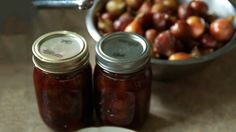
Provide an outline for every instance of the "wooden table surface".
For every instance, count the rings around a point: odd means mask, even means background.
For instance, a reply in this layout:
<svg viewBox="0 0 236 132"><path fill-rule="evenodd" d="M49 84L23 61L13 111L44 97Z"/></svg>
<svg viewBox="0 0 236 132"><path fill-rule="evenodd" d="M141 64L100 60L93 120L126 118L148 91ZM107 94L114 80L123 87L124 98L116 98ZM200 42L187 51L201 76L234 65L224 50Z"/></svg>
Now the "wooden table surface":
<svg viewBox="0 0 236 132"><path fill-rule="evenodd" d="M231 51L215 61L202 71L186 78L168 82L164 82L153 80L151 104L150 117L140 132L236 132L236 48ZM86 12L82 11L67 9L51 9L49 10L43 9L41 10L34 10L33 15L30 22L16 19L10 20L11 22L5 30L0 32L0 120L0 132L50 132L41 119L38 112L32 80L32 73L33 65L31 59L32 55L31 48L33 42L36 38L45 33L57 30L67 30L76 32L85 37L88 42L90 49L90 61L94 67L94 47L95 43L87 32L84 19Z"/></svg>

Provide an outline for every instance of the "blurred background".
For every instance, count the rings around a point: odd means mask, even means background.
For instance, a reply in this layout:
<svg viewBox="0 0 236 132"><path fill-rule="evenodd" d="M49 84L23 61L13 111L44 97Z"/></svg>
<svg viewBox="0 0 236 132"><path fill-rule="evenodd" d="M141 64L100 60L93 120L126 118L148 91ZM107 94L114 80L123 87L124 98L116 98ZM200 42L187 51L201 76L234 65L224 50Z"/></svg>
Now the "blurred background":
<svg viewBox="0 0 236 132"><path fill-rule="evenodd" d="M32 80L32 72L33 66L31 58L32 54L31 47L33 42L41 35L45 33L57 30L67 30L76 32L86 38L90 48L90 61L94 67L94 48L95 42L89 35L85 25L85 21L86 11L80 11L75 8L38 8L34 6L30 0L9 0L0 3L0 92L0 132L50 132L50 130L45 126L40 117L38 112ZM236 95L235 97L236 89L236 49L233 50L213 62L207 67L200 72L193 75L166 82L153 80L150 116L147 122L141 132L236 132Z"/></svg>

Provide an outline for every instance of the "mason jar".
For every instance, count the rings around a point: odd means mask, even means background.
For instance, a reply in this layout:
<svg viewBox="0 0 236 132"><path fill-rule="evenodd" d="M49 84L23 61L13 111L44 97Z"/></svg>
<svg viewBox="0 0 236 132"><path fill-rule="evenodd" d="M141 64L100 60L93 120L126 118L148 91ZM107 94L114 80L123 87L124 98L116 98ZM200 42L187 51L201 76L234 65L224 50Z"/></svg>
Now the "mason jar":
<svg viewBox="0 0 236 132"><path fill-rule="evenodd" d="M92 101L92 74L91 67L89 61L89 55L87 43L83 37L73 32L65 31L57 31L55 32L47 33L38 38L34 43L32 47L33 55L33 62L35 66L33 72L33 78L37 100L38 107L41 117L47 126L56 131L73 131L78 129L89 125L91 121L93 108Z"/></svg>
<svg viewBox="0 0 236 132"><path fill-rule="evenodd" d="M95 104L96 114L99 121L100 125L108 125L125 127L133 129L139 129L144 123L149 114L152 74L150 63L150 49L149 45L143 37L137 34L121 32L116 32L118 33L113 33L106 36L99 41L96 46L96 64L94 74L95 100Z"/></svg>

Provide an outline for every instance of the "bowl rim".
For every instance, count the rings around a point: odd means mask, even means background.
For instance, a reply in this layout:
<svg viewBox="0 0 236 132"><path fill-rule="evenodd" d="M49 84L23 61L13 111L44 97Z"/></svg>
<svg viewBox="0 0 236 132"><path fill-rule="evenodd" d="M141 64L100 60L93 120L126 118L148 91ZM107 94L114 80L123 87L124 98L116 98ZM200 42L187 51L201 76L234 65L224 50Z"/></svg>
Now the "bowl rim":
<svg viewBox="0 0 236 132"><path fill-rule="evenodd" d="M79 130L78 132L83 131L83 132L88 130L92 130L97 129L95 130L102 129L113 129L114 131L114 129L118 130L122 131L120 130L127 132L137 132L135 131L127 128L112 126L105 126L97 127L93 126L95 127L90 127L84 128Z"/></svg>
<svg viewBox="0 0 236 132"><path fill-rule="evenodd" d="M185 60L171 61L163 59L152 58L151 61L152 64L157 64L176 65L186 65L200 63L213 60L218 57L224 54L229 51L235 47L236 47L236 27L233 35L230 41L222 47L211 53L203 56L189 59ZM100 4L104 4L107 0L102 1L100 0L95 0L93 5L92 8L87 11L86 20L86 26L88 31L90 35L95 41L97 43L102 37L97 30L94 23L95 23L94 17L95 17L94 13L98 11L100 8L96 7ZM231 1L233 0L228 0L224 2L229 2L226 4L230 4L231 8L234 10L235 14L236 14L236 5ZM235 22L236 20L236 15L235 16Z"/></svg>

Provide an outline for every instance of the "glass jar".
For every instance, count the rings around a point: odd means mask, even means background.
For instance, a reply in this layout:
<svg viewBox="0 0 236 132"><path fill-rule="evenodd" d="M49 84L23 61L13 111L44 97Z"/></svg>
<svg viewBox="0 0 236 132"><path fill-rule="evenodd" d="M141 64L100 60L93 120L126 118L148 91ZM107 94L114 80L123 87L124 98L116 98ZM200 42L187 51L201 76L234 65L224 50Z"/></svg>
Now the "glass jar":
<svg viewBox="0 0 236 132"><path fill-rule="evenodd" d="M130 33L119 32L108 35L100 40L96 46L96 63L94 75L95 99L95 104L96 114L98 118L101 125L107 125L120 126L129 128L134 129L139 129L143 124L148 116L149 112L150 102L151 87L152 77L152 73L150 65L150 49L149 45L144 38L136 34Z"/></svg>
<svg viewBox="0 0 236 132"><path fill-rule="evenodd" d="M58 31L54 32L48 33L42 36L35 41L32 47L33 53L33 60L35 67L33 73L34 84L35 88L38 106L41 117L45 123L52 129L56 131L73 131L83 127L88 126L91 121L93 108L92 101L92 82L91 78L92 74L91 67L89 61L89 57L88 48L86 42L83 37L75 33L66 31Z"/></svg>

